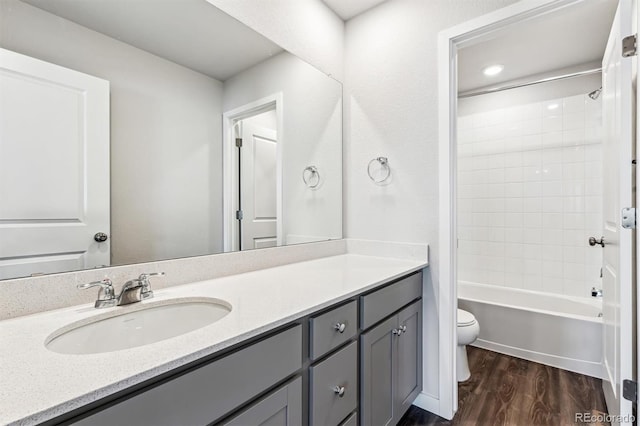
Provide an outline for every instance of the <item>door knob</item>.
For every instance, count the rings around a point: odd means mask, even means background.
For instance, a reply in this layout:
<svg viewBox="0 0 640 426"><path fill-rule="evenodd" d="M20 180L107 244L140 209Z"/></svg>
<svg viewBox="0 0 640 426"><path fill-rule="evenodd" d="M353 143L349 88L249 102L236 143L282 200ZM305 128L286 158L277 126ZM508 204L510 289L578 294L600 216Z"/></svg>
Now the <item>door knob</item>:
<svg viewBox="0 0 640 426"><path fill-rule="evenodd" d="M594 237L590 237L588 241L590 246L594 246L597 244L602 246L603 247L605 246L604 239L604 237L602 237L598 240Z"/></svg>
<svg viewBox="0 0 640 426"><path fill-rule="evenodd" d="M107 233L99 232L94 235L94 240L99 243L107 241L108 237Z"/></svg>

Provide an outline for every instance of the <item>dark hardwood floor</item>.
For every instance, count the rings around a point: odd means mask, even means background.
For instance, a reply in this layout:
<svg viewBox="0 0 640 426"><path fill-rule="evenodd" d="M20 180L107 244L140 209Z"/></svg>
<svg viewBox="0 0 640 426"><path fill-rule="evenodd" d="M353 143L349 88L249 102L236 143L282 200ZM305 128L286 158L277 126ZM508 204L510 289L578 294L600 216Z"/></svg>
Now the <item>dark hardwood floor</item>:
<svg viewBox="0 0 640 426"><path fill-rule="evenodd" d="M606 409L601 380L497 353L468 346L469 363L472 376L468 381L459 385L459 408L453 420L449 421L413 406L399 422L398 426L465 425L492 425L524 426L543 425L558 426L582 424L596 424L600 425L609 423L586 423L575 420L575 413L606 414Z"/></svg>

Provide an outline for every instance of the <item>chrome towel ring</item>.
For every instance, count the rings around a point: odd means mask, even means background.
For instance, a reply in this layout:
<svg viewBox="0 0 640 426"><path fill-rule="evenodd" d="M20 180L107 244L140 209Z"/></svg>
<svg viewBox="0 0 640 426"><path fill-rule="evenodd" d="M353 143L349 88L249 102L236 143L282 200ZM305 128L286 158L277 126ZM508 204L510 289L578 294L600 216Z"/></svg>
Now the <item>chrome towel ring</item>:
<svg viewBox="0 0 640 426"><path fill-rule="evenodd" d="M387 157L378 157L373 159L368 163L367 170L368 175L373 182L377 184L383 183L389 179L391 175L391 171ZM372 169L372 166L377 163L379 164L379 170Z"/></svg>
<svg viewBox="0 0 640 426"><path fill-rule="evenodd" d="M303 181L308 188L313 189L317 188L320 183L320 175L318 170L316 166L309 166L304 169L302 173L302 177Z"/></svg>

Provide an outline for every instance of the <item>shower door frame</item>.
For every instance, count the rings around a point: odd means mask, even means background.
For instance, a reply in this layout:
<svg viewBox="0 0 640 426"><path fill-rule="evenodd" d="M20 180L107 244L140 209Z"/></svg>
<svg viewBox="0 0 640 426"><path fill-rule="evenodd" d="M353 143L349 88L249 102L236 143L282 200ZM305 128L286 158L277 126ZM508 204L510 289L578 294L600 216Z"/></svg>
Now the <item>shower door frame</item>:
<svg viewBox="0 0 640 426"><path fill-rule="evenodd" d="M438 100L439 116L438 120L439 136L439 252L438 266L439 270L439 292L438 297L439 315L439 397L435 398L424 394L420 394L416 404L445 418L452 419L458 407L458 391L456 375L457 317L457 231L456 227L457 207L457 101L458 97L457 78L457 50L483 41L491 32L574 5L582 3L589 0L524 0L514 4L442 31L438 35Z"/></svg>

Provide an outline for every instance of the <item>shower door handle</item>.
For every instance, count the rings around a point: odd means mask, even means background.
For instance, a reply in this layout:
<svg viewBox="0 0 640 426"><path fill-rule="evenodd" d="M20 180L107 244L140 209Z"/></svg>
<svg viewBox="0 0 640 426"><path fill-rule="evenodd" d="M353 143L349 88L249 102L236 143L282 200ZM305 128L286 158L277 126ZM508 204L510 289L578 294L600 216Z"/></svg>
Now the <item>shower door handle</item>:
<svg viewBox="0 0 640 426"><path fill-rule="evenodd" d="M602 237L598 240L594 237L590 237L588 241L590 246L600 245L601 247L605 247L604 237Z"/></svg>

